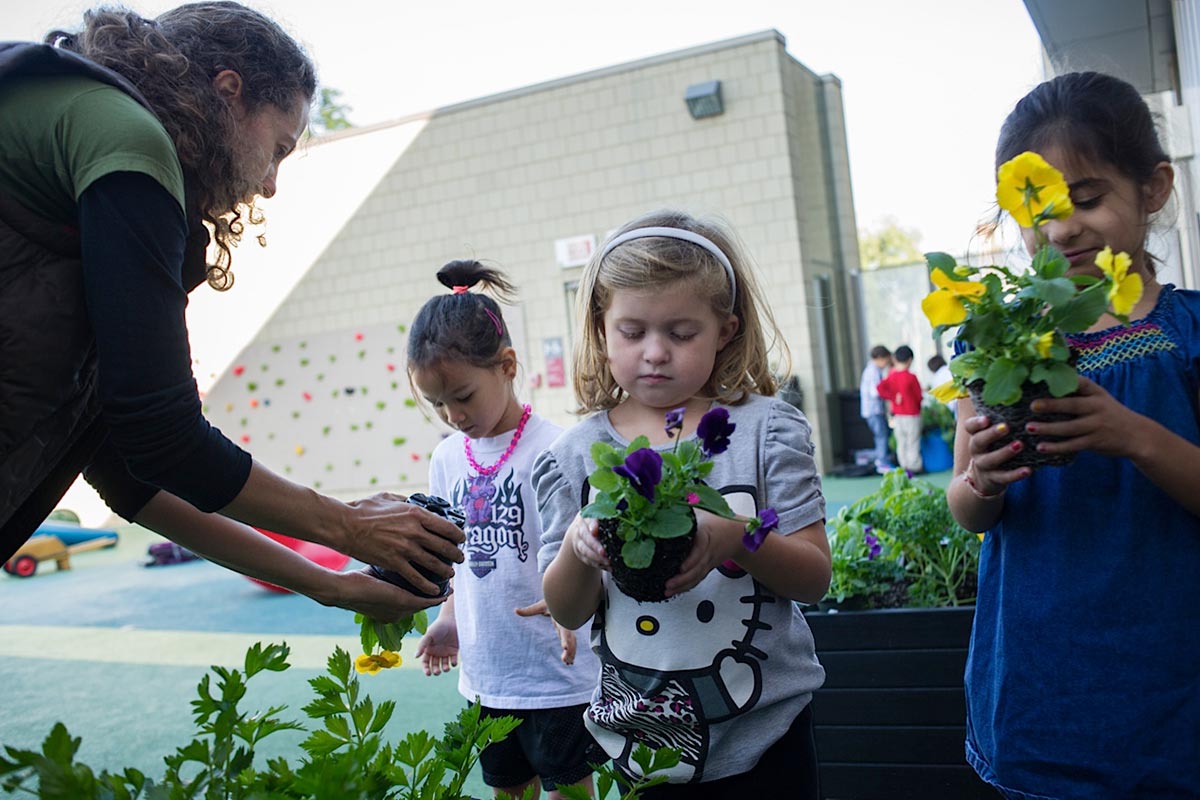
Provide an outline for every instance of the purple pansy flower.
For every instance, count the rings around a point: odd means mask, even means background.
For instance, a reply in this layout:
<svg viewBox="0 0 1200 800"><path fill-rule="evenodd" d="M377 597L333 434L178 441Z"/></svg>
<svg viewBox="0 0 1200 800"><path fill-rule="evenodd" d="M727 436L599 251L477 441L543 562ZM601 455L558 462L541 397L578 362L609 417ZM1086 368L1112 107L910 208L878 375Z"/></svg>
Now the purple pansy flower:
<svg viewBox="0 0 1200 800"><path fill-rule="evenodd" d="M727 409L718 407L711 410L703 415L697 428L697 436L701 439L704 456L710 456L724 452L729 446L731 434L735 431L736 425L729 422L729 413Z"/></svg>
<svg viewBox="0 0 1200 800"><path fill-rule="evenodd" d="M655 494L655 488L662 478L662 467L663 461L661 455L649 448L642 448L635 451L626 457L624 464L613 467L615 473L628 479L635 490L649 501L653 502Z"/></svg>
<svg viewBox="0 0 1200 800"><path fill-rule="evenodd" d="M665 416L666 425L665 430L669 436L673 436L674 432L682 429L686 407L680 407L667 412Z"/></svg>
<svg viewBox="0 0 1200 800"><path fill-rule="evenodd" d="M765 538L770 532L778 527L779 519L777 512L772 508L765 508L757 518L758 524L744 534L743 541L745 548L751 552L757 551Z"/></svg>
<svg viewBox="0 0 1200 800"><path fill-rule="evenodd" d="M874 560L881 552L881 546L877 537L869 532L869 526L867 530L864 534L864 542L867 546L869 550L868 555L868 560Z"/></svg>

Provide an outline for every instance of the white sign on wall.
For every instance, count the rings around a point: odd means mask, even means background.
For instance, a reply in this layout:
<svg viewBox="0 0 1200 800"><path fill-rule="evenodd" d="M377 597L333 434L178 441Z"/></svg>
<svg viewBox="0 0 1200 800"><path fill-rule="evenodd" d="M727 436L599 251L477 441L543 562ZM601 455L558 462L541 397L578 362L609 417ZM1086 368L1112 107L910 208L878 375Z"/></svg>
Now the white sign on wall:
<svg viewBox="0 0 1200 800"><path fill-rule="evenodd" d="M567 268L585 265L596 250L596 238L593 233L555 240L555 253L556 261L560 267Z"/></svg>

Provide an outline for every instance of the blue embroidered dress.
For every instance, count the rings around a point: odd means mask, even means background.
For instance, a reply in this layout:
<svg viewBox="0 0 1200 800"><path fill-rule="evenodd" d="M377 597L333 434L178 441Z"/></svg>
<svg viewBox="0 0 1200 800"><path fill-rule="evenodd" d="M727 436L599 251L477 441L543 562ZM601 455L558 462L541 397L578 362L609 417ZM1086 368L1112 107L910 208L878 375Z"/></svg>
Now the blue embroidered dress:
<svg viewBox="0 0 1200 800"><path fill-rule="evenodd" d="M1194 798L1200 795L1200 521L1153 484L1128 461L1084 452L1069 467L1043 468L1008 489L1002 519L984 538L975 624L966 674L968 702L967 759L982 776L1014 798ZM1070 337L1082 373L1103 387L1121 403L1200 446L1200 293L1164 286L1152 313L1130 325Z"/></svg>

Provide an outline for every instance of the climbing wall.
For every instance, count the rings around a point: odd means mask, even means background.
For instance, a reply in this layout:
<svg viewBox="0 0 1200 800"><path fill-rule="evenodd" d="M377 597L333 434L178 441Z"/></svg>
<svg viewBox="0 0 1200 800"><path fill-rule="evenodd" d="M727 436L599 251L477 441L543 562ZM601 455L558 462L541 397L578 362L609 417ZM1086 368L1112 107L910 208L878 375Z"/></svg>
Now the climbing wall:
<svg viewBox="0 0 1200 800"><path fill-rule="evenodd" d="M446 431L436 419L428 419L412 398L405 369L406 325L387 324L288 340L266 341L259 339L243 350L205 397L205 413L210 421L262 463L298 482L329 493L369 492L386 488L425 486L429 455Z"/></svg>

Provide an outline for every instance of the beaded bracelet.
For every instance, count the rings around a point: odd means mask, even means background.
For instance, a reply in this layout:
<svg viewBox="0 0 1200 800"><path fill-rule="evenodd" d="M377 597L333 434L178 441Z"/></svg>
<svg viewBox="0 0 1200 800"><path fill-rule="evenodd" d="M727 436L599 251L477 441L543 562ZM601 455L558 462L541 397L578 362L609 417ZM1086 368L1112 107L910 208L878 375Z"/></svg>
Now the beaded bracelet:
<svg viewBox="0 0 1200 800"><path fill-rule="evenodd" d="M972 460L962 474L962 480L978 498L986 500L994 499L1003 496L1006 491L1006 487L995 493L989 494L983 493L976 485L971 476L971 472L974 467Z"/></svg>

